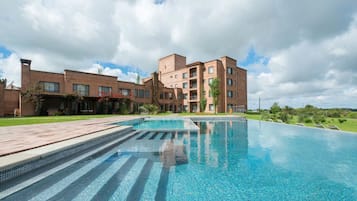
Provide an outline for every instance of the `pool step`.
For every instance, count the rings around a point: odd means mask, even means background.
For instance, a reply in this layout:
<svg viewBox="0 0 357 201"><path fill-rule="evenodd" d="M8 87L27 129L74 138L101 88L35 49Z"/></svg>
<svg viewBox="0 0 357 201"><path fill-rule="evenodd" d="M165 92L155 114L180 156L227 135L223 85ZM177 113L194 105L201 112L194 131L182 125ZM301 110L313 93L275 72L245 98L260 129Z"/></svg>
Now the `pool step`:
<svg viewBox="0 0 357 201"><path fill-rule="evenodd" d="M182 132L182 131L175 133L177 132L167 131L156 131L158 132L153 131L149 132L150 131L143 131L139 133L137 138L135 139L138 140L165 140L172 139L182 140L185 134L187 134L187 132Z"/></svg>
<svg viewBox="0 0 357 201"><path fill-rule="evenodd" d="M124 134L122 133L116 137L117 139L107 142L103 145L91 150L87 150L86 152L80 154L79 156L57 165L51 168L44 167L44 169L41 173L35 174L28 173L28 175L24 175L23 178L19 177L1 185L0 190L1 191L0 198L1 199L9 196L9 200L23 200L21 199L12 199L10 195L23 189L31 185L36 183L36 187L39 189L49 188L48 184L52 183L54 182L46 179L54 175L55 178L61 179L66 177L69 172L79 172L75 170L83 170L82 168L88 168L84 170L89 170L93 163L97 162L101 160L107 160L107 155L117 153L115 148L121 143L126 140L134 136L139 132L135 131L132 131ZM20 194L25 197L29 199L33 196L34 192L29 191L25 191ZM43 180L47 185L41 185ZM61 189L56 187L55 191L56 190ZM66 183L70 181L70 180L63 182ZM95 161L90 159L95 158ZM86 172L84 172L77 174L82 174ZM75 177L70 178L73 180ZM103 153L108 153L103 155L102 157ZM53 195L53 192L50 193ZM38 194L38 192L35 193Z"/></svg>
<svg viewBox="0 0 357 201"><path fill-rule="evenodd" d="M41 181L35 184L29 189L25 189L18 193L5 198L4 200L74 200L78 201L85 200L166 200L166 196L168 179L170 169L163 167L162 163L158 162L154 162L145 158L139 158L129 155L122 155L110 152L90 161L82 161L82 163L68 169L50 176L52 178L47 178L48 181Z"/></svg>
<svg viewBox="0 0 357 201"><path fill-rule="evenodd" d="M126 152L119 152L117 145L123 140L131 138L133 140L144 139L148 140L151 138L158 140L170 139L176 136L174 132L150 132L134 131L110 143L89 152L74 160L69 161L61 166L44 173L39 177L31 179L33 183L27 183L28 189L23 184L22 188L17 188L15 193L5 198L4 200L101 200L165 200L169 173L170 169L166 167L160 162L156 162L146 157L142 157Z"/></svg>

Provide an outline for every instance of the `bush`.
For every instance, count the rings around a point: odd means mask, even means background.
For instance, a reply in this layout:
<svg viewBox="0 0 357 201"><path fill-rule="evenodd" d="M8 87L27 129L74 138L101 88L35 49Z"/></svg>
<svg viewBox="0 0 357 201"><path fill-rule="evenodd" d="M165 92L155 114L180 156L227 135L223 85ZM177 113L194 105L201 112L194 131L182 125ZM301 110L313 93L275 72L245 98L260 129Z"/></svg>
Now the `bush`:
<svg viewBox="0 0 357 201"><path fill-rule="evenodd" d="M156 114L158 113L158 107L156 105L150 104L144 104L144 105L139 107L139 109L141 113Z"/></svg>
<svg viewBox="0 0 357 201"><path fill-rule="evenodd" d="M304 121L304 123L312 123L312 119L310 118L305 118Z"/></svg>
<svg viewBox="0 0 357 201"><path fill-rule="evenodd" d="M280 114L280 118L283 122L288 123L289 119L290 119L290 115L286 112L281 112Z"/></svg>
<svg viewBox="0 0 357 201"><path fill-rule="evenodd" d="M347 121L346 119L338 119L339 123L341 123L341 124Z"/></svg>

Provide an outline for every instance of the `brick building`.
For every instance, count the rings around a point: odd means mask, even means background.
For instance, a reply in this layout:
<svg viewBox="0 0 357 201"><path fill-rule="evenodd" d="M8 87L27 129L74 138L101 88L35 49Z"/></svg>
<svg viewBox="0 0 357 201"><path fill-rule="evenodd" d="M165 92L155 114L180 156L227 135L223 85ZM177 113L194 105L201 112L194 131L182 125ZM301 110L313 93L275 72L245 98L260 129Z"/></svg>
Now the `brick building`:
<svg viewBox="0 0 357 201"><path fill-rule="evenodd" d="M245 69L238 67L235 59L225 56L214 60L203 62L198 61L190 64L186 64L186 57L177 54L173 54L159 59L159 64L158 69L159 79L166 87L175 88L182 88L184 100L183 101L183 110L191 112L198 112L200 109L200 101L204 95L207 101L207 106L204 112L214 112L213 99L211 96L209 84L214 78L218 78L220 81L220 94L217 109L218 112L227 112L231 109L234 111L247 111L247 73Z"/></svg>
<svg viewBox="0 0 357 201"><path fill-rule="evenodd" d="M117 77L105 75L88 73L69 70L64 70L64 73L55 73L31 70L31 60L21 59L21 89L22 93L29 91L40 94L43 101L41 112L39 110L40 115L53 115L57 113L74 114L94 114L129 113L134 113L138 111L140 105L153 103L159 106L162 111L180 112L179 110L182 104L182 99L177 98L181 93L181 89L166 88L157 78L157 74L153 73L151 78L146 79L143 84L137 84L129 82L119 81ZM21 98L20 110L23 116L36 115L34 104L28 100L24 95ZM37 92L38 88L41 92Z"/></svg>
<svg viewBox="0 0 357 201"><path fill-rule="evenodd" d="M119 81L117 77L105 75L66 70L62 73L56 73L33 70L31 68L31 60L21 59L21 90L5 89L6 83L0 82L0 116L11 115L18 108L22 116L43 115L54 115L58 113L71 114L90 114L135 113L139 112L139 107L144 104L156 104L162 111L183 112L200 112L200 100L204 97L208 100L204 112L213 112L214 110L209 84L213 78L218 78L220 82L220 89L219 104L217 108L217 112L227 112L231 109L242 111L247 110L247 89L246 70L238 67L235 59L226 56L219 59L203 62L196 62L186 65L186 57L177 54L173 54L159 59L158 72L153 73L151 77L143 79L143 84L137 84L130 82ZM40 109L35 110L35 105L25 93L29 91L41 99Z"/></svg>

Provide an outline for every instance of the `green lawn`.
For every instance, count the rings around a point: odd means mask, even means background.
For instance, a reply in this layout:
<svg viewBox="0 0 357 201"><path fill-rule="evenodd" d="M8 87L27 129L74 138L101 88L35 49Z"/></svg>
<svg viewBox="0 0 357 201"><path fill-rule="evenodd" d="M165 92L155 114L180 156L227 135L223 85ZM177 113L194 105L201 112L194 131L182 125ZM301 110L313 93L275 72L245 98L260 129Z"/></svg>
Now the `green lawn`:
<svg viewBox="0 0 357 201"><path fill-rule="evenodd" d="M334 125L344 131L356 132L357 134L357 119L347 118L342 118L348 120L342 123L341 123L337 120L340 118L329 118L329 117L325 119L327 123L323 123L324 126L326 127L330 125ZM259 114L242 114L240 115L244 116L249 119L260 120L261 120L261 115ZM294 116L290 123L291 124L295 124L299 121L297 121L297 116ZM313 123L304 123L305 126L314 127L315 124Z"/></svg>
<svg viewBox="0 0 357 201"><path fill-rule="evenodd" d="M8 126L23 125L36 124L47 123L62 122L80 120L84 120L96 118L101 118L114 116L116 115L72 115L74 116L68 115L70 116L51 116L31 117L27 117L7 118L0 118L0 126Z"/></svg>

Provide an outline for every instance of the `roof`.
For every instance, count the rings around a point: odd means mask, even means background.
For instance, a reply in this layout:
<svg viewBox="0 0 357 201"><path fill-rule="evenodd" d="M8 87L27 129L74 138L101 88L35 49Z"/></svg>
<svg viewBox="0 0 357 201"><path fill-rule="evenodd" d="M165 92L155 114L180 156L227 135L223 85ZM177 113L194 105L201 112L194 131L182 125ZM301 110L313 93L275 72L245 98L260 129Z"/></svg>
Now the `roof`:
<svg viewBox="0 0 357 201"><path fill-rule="evenodd" d="M203 62L197 61L186 65L186 67L189 67L203 64Z"/></svg>
<svg viewBox="0 0 357 201"><path fill-rule="evenodd" d="M91 75L101 76L108 77L112 77L117 79L118 77L117 76L105 75L101 74L91 73L79 71L65 69L64 71L74 72L77 73L81 73Z"/></svg>
<svg viewBox="0 0 357 201"><path fill-rule="evenodd" d="M168 57L175 55L178 56L187 58L184 56L180 55L176 53L175 53L168 55L158 59L161 60Z"/></svg>

